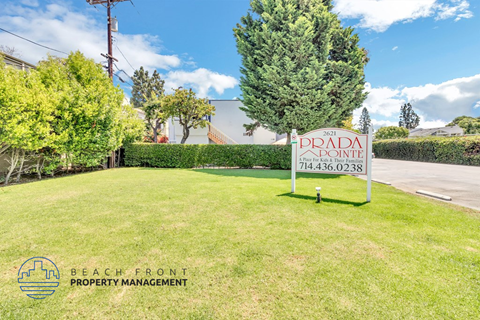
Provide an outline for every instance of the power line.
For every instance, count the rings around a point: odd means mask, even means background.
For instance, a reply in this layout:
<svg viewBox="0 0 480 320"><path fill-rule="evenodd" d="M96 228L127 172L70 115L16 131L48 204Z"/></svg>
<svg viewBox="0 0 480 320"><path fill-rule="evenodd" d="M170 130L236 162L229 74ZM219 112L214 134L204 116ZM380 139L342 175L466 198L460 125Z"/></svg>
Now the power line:
<svg viewBox="0 0 480 320"><path fill-rule="evenodd" d="M140 12L138 10L132 0L129 0L132 5L140 16L141 16Z"/></svg>
<svg viewBox="0 0 480 320"><path fill-rule="evenodd" d="M124 80L119 75L114 73L113 75L117 77L122 83L125 83L131 86L132 88L133 86L134 85ZM117 65L114 62L114 65L118 72L123 72L128 78L132 79L123 69L119 69Z"/></svg>
<svg viewBox="0 0 480 320"><path fill-rule="evenodd" d="M133 79L125 70L121 69L114 63L114 65L118 72L123 72L129 79L133 81Z"/></svg>
<svg viewBox="0 0 480 320"><path fill-rule="evenodd" d="M132 88L133 86L133 85L127 81L123 80L121 77L116 74L112 74L115 76L123 83L125 83L131 86Z"/></svg>
<svg viewBox="0 0 480 320"><path fill-rule="evenodd" d="M38 43L23 37L11 32L6 30L2 28L0 28L0 30L5 32L22 39L38 46L54 51L67 55L68 55L68 53L58 50L52 48Z"/></svg>
<svg viewBox="0 0 480 320"><path fill-rule="evenodd" d="M115 44L116 48L117 48L123 57L127 62L132 69L134 72L135 70L135 68L133 67L125 56L116 43Z"/></svg>
<svg viewBox="0 0 480 320"><path fill-rule="evenodd" d="M135 9L137 13L141 18L142 23L148 28L151 29L151 27L149 23L146 23L149 21L146 19L144 19L142 15L135 5L132 0L128 0L132 5Z"/></svg>
<svg viewBox="0 0 480 320"><path fill-rule="evenodd" d="M131 76L126 72L122 69L120 69L114 62L114 65L118 72L123 72L128 78L133 80Z"/></svg>

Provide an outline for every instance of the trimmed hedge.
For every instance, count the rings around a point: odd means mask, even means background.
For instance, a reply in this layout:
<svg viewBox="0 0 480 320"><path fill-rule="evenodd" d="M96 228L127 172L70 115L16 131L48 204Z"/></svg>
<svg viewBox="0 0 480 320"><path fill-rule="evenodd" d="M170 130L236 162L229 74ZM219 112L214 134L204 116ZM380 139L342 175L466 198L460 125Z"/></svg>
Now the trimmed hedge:
<svg viewBox="0 0 480 320"><path fill-rule="evenodd" d="M191 168L203 166L209 166L251 168L255 166L269 167L273 169L291 169L291 146L263 145L219 145L213 144L197 145L136 143L125 146L125 166L141 166L167 168Z"/></svg>
<svg viewBox="0 0 480 320"><path fill-rule="evenodd" d="M373 142L373 151L378 158L442 163L450 164L471 165L480 166L480 137L477 136L473 137L446 137L406 139L382 140Z"/></svg>

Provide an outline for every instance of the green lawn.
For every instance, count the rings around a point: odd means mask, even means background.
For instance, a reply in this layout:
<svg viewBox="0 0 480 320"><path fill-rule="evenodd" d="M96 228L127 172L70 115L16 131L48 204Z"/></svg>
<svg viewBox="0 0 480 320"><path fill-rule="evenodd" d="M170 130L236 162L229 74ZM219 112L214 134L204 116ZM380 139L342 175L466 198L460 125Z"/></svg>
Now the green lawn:
<svg viewBox="0 0 480 320"><path fill-rule="evenodd" d="M365 203L366 182L355 177L299 174L296 194L290 194L290 172L263 170L180 170L129 168L91 173L8 187L0 189L0 319L66 318L259 319L480 319L480 213L404 193L388 186L373 184L372 203ZM186 268L187 287L70 287L70 268L88 268L89 278L109 278L91 275L94 269L122 268L125 274L118 278L135 278L135 269ZM56 293L44 300L29 299L19 290L16 273L24 261L33 256L44 256L54 261L61 272L61 283ZM322 186L323 203L315 204L315 186Z"/></svg>

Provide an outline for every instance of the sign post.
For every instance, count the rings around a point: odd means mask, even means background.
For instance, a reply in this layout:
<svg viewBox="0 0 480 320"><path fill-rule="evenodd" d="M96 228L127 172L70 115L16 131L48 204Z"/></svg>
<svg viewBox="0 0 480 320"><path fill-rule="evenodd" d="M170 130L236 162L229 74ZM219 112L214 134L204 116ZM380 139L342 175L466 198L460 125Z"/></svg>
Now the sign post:
<svg viewBox="0 0 480 320"><path fill-rule="evenodd" d="M367 166L368 167L367 174L367 203L371 202L371 191L372 173L372 169L371 171L372 165L372 149L373 131L371 126L369 127L368 136L368 151L369 151L367 155L368 159L366 160L368 161Z"/></svg>
<svg viewBox="0 0 480 320"><path fill-rule="evenodd" d="M291 135L292 156L292 167L293 169L296 163L296 152L297 136L296 129L293 129ZM296 170L291 170L291 192L294 193L295 191L296 174Z"/></svg>
<svg viewBox="0 0 480 320"><path fill-rule="evenodd" d="M291 192L295 193L295 184L296 172L320 173L329 174L338 174L367 175L367 202L371 202L371 175L372 153L372 129L370 128L368 134L361 134L348 130L336 128L328 128L311 131L302 135L297 135L296 130L292 130L292 137L291 141L292 151L292 166L291 173L292 185Z"/></svg>

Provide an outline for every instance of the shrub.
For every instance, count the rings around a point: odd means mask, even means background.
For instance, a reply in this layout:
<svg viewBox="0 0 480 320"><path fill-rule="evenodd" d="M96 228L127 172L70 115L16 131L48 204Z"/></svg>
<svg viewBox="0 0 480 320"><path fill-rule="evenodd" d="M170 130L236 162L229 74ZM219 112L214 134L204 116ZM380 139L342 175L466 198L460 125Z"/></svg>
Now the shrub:
<svg viewBox="0 0 480 320"><path fill-rule="evenodd" d="M401 139L382 141L375 141L373 144L373 151L378 158L432 162L452 164L471 165L480 165L480 137L436 137L438 138L428 137L430 138L408 139Z"/></svg>
<svg viewBox="0 0 480 320"><path fill-rule="evenodd" d="M379 140L386 139L390 139L407 138L409 135L409 130L403 127L391 126L387 126L389 127L383 127L379 129L378 130L375 134L375 138Z"/></svg>
<svg viewBox="0 0 480 320"><path fill-rule="evenodd" d="M209 165L231 167L251 168L255 166L269 167L275 169L291 169L291 149L290 145L285 146L269 145L217 145L213 144L201 145L163 144L136 143L125 146L125 166L142 166L166 168L190 168Z"/></svg>
<svg viewBox="0 0 480 320"><path fill-rule="evenodd" d="M123 144L136 141L142 136L144 125L133 108L122 105L123 93L121 89L113 85L101 66L79 52L73 52L66 58L57 58L50 56L44 61L39 62L37 69L26 72L8 67L0 60L0 156L7 156L10 163L4 184L8 184L11 177L15 174L18 182L24 173L37 173L40 179L43 173L54 174L56 170L94 168L104 163L107 156Z"/></svg>

